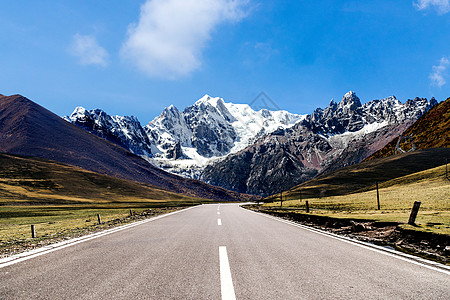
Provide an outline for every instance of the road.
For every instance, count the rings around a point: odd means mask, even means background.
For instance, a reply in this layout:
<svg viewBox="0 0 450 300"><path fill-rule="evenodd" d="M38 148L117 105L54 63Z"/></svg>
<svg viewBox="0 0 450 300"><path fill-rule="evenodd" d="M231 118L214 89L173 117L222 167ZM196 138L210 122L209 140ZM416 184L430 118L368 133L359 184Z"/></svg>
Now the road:
<svg viewBox="0 0 450 300"><path fill-rule="evenodd" d="M196 207L149 222L112 233L6 266L0 264L0 299L235 299L321 299L450 299L450 273L432 268L322 234L294 226L241 208L233 204L210 204Z"/></svg>

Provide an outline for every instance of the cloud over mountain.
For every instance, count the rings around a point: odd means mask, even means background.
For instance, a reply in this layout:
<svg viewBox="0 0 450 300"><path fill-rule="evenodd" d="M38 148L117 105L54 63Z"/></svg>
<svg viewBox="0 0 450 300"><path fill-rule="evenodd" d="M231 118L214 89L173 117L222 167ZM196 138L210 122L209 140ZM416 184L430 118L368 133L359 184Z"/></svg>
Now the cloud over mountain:
<svg viewBox="0 0 450 300"><path fill-rule="evenodd" d="M80 63L84 65L90 65L90 64L103 66L103 67L107 66L108 62L108 54L106 50L100 46L95 37L90 35L81 35L77 33L73 37L72 43L70 47L70 53L78 58Z"/></svg>
<svg viewBox="0 0 450 300"><path fill-rule="evenodd" d="M142 5L138 23L129 26L127 39L121 49L122 56L150 77L173 79L187 75L200 67L202 51L210 40L212 31L219 25L226 22L236 22L245 17L244 7L248 1L242 0L148 0Z"/></svg>
<svg viewBox="0 0 450 300"><path fill-rule="evenodd" d="M414 3L415 7L419 10L422 10L435 7L434 8L438 11L439 14L445 14L449 12L450 12L450 0L418 0L418 1Z"/></svg>
<svg viewBox="0 0 450 300"><path fill-rule="evenodd" d="M439 87L441 87L446 84L446 82L445 78L447 74L446 73L448 67L450 63L448 58L446 57L442 57L439 62L439 65L436 65L432 67L432 72L429 76L429 77L431 81L431 85Z"/></svg>

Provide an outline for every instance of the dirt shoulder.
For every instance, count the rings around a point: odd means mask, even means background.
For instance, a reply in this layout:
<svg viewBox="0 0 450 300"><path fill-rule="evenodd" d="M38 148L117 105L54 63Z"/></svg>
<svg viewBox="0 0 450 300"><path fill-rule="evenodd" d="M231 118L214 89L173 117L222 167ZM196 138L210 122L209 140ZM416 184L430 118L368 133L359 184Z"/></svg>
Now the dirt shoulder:
<svg viewBox="0 0 450 300"><path fill-rule="evenodd" d="M245 205L243 208L279 217L305 225L348 237L378 245L389 247L399 251L415 255L445 264L450 266L450 236L404 229L400 227L400 223L388 222L376 222L368 220L366 221L347 219L340 219L324 216L320 216L291 211L286 211L266 208L259 205Z"/></svg>

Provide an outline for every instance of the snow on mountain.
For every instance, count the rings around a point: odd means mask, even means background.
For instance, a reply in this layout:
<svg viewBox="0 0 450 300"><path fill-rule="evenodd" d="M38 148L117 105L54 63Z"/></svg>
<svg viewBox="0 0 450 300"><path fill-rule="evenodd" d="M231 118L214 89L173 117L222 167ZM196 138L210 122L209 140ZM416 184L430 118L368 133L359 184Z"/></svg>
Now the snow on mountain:
<svg viewBox="0 0 450 300"><path fill-rule="evenodd" d="M160 115L143 127L135 117L122 116L111 116L99 109L89 110L78 106L69 117L65 117L66 120L98 136L109 140L126 148L168 171L187 177L197 178L206 165L245 148L261 136L281 128L289 128L306 117L284 111L272 111L264 109L256 111L246 104L225 103L222 98L205 95L192 105L185 108L182 112L172 105L164 109Z"/></svg>
<svg viewBox="0 0 450 300"><path fill-rule="evenodd" d="M430 108L437 103L435 99L416 98L403 104L393 96L379 100L375 100L362 104L354 92L350 91L344 95L339 103L331 101L328 107L316 109L311 115L296 115L283 110L273 111L262 109L257 111L246 104L227 103L221 98L206 95L182 111L172 105L164 109L160 115L143 127L135 117L110 116L100 109L88 110L78 106L67 120L101 137L116 143L166 170L186 177L201 178L207 182L241 192L265 194L289 187L311 178L321 172L360 161L380 148L404 130Z"/></svg>
<svg viewBox="0 0 450 300"><path fill-rule="evenodd" d="M153 160L160 166L170 171L184 176L196 178L206 165L245 148L261 136L274 131L279 128L288 128L302 120L305 116L290 113L286 111L270 111L265 109L256 111L246 104L236 104L224 102L222 98L205 95L192 105L186 108L181 112L174 106L168 107L156 118L144 127L150 139L154 141L157 148L154 152Z"/></svg>
<svg viewBox="0 0 450 300"><path fill-rule="evenodd" d="M278 130L266 135L238 153L232 154L217 162L207 165L200 178L208 183L241 192L262 195L269 195L292 187L316 176L349 164L353 164L361 161L375 152L404 131L422 115L438 102L433 98L429 101L423 98L416 98L403 104L393 96L380 100L373 100L363 105L354 92L350 91L344 95L339 104L333 101L324 109L318 108L312 114L305 117L293 126L284 130Z"/></svg>
<svg viewBox="0 0 450 300"><path fill-rule="evenodd" d="M99 109L87 110L82 107L76 107L72 114L69 116L65 116L64 119L102 138L104 138L121 146L140 156L150 157L152 153L151 147L151 143L146 133L137 118L133 116L111 116Z"/></svg>

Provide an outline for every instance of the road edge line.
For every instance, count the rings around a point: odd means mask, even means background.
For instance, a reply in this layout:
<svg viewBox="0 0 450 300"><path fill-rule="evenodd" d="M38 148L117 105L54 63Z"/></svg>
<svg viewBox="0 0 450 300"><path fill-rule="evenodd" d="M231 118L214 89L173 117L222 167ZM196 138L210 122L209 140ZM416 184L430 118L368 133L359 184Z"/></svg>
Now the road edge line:
<svg viewBox="0 0 450 300"><path fill-rule="evenodd" d="M278 217L259 212L256 212L239 206L240 208L251 212L283 223L310 231L319 234L326 236L361 247L376 252L399 259L431 269L445 274L450 276L450 267L439 263L408 254L399 251L388 249L384 247L362 241L339 235L319 229L301 224Z"/></svg>
<svg viewBox="0 0 450 300"><path fill-rule="evenodd" d="M123 225L102 231L63 241L41 247L10 256L6 257L0 259L0 269L29 259L53 252L58 250L97 238L111 234L120 231L134 227L153 221L178 213L182 212L198 207L199 205L186 208L176 211L143 220Z"/></svg>

